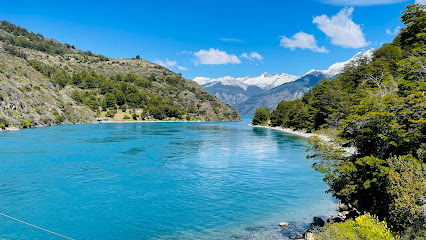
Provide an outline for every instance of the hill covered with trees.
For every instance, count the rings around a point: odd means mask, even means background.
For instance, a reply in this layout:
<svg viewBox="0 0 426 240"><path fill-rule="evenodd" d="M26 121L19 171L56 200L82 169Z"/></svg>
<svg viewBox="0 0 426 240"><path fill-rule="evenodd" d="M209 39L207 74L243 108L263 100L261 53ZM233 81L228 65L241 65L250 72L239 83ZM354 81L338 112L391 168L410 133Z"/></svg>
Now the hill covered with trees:
<svg viewBox="0 0 426 240"><path fill-rule="evenodd" d="M257 110L253 120L253 124L276 126L326 134L334 139L333 143L322 142L317 138L312 138L311 142L315 151L312 157L321 158L320 162L313 165L315 169L325 174L324 180L330 187L329 192L339 199L356 207L361 213L365 212L378 217L374 222L385 221L395 237L400 236L404 239L424 239L426 235L426 58L426 6L418 4L408 5L401 18L405 26L393 41L376 50L372 60L363 59L346 67L342 74L333 80L324 80L304 94L301 99L290 101L282 101L270 114L267 109L261 108ZM348 224L338 223L327 226L319 239L367 239L361 237L353 238L357 233L354 229L358 222L352 222ZM349 155L340 147L354 147L356 152ZM366 223L363 227L365 233L374 228Z"/></svg>
<svg viewBox="0 0 426 240"><path fill-rule="evenodd" d="M94 122L96 118L120 121L148 120L221 121L231 121L240 120L238 113L233 109L205 91L195 82L185 79L180 75L156 64L143 60L138 56L134 59L110 59L102 55L96 55L88 51L81 51L69 44L62 44L55 40L46 38L41 35L30 32L23 28L12 24L6 21L0 21L0 129L14 126L20 128L61 124L82 123Z"/></svg>

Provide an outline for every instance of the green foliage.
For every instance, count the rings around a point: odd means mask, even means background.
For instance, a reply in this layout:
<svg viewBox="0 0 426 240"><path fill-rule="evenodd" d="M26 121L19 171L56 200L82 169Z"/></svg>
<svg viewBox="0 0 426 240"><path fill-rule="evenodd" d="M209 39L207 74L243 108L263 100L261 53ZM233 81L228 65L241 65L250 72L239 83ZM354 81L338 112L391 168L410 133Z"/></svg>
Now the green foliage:
<svg viewBox="0 0 426 240"><path fill-rule="evenodd" d="M156 119L161 120L163 120L168 117L167 116L163 108L157 107L152 107L149 111L152 116Z"/></svg>
<svg viewBox="0 0 426 240"><path fill-rule="evenodd" d="M65 117L61 115L60 115L58 111L54 111L53 114L55 118L55 123L58 124L62 123L65 119Z"/></svg>
<svg viewBox="0 0 426 240"><path fill-rule="evenodd" d="M131 118L127 115L124 115L123 118L125 120L127 120Z"/></svg>
<svg viewBox="0 0 426 240"><path fill-rule="evenodd" d="M426 203L423 198L426 196L426 166L416 159L411 155L407 155L403 156L393 157L388 160L390 168L389 176L390 185L389 192L391 200L389 221L392 227L397 231L401 231L405 230L407 226L417 229L421 229L426 221L423 209Z"/></svg>
<svg viewBox="0 0 426 240"><path fill-rule="evenodd" d="M328 224L324 227L324 231L320 233L316 236L316 239L325 240L372 240L370 239L379 240L392 240L397 239L391 235L390 229L387 226L386 222L380 222L377 217L367 214L359 217L354 220L349 220L342 223L336 223Z"/></svg>
<svg viewBox="0 0 426 240"><path fill-rule="evenodd" d="M2 117L0 117L0 129L4 129L9 126L9 122L7 121L8 120Z"/></svg>
<svg viewBox="0 0 426 240"><path fill-rule="evenodd" d="M33 125L32 120L28 118L29 119L22 119L20 122L20 126L23 128L31 128Z"/></svg>
<svg viewBox="0 0 426 240"><path fill-rule="evenodd" d="M426 37L425 33L426 31L426 6L422 4L414 4L408 5L406 9L401 17L401 21L407 26L401 30L400 37L398 39L403 47L407 48L416 47L421 44L423 44Z"/></svg>
<svg viewBox="0 0 426 240"><path fill-rule="evenodd" d="M270 118L270 116L269 109L267 108L260 107L255 111L254 116L252 122L253 125L262 125L267 124Z"/></svg>
<svg viewBox="0 0 426 240"><path fill-rule="evenodd" d="M106 117L114 118L114 117L117 112L116 110L108 110L106 114Z"/></svg>
<svg viewBox="0 0 426 240"><path fill-rule="evenodd" d="M108 93L105 95L105 99L104 99L106 107L109 108L115 108L116 106L116 99L115 95L111 93Z"/></svg>
<svg viewBox="0 0 426 240"><path fill-rule="evenodd" d="M135 113L132 114L132 119L134 120L138 120L136 119L140 116Z"/></svg>

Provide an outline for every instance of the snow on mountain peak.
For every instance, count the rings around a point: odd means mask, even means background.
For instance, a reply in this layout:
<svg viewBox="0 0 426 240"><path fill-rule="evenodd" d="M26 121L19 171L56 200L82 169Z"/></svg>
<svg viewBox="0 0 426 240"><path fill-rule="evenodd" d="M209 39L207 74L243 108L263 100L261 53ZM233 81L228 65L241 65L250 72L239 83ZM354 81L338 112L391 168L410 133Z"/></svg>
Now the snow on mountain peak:
<svg viewBox="0 0 426 240"><path fill-rule="evenodd" d="M246 90L250 86L256 86L263 89L270 89L278 86L284 83L291 82L297 80L300 76L291 75L283 73L281 74L270 74L266 72L256 77L243 77L235 78L228 76L220 78L212 79L204 77L197 77L192 79L201 85L202 87L211 86L219 82L224 85L232 85L240 87Z"/></svg>
<svg viewBox="0 0 426 240"><path fill-rule="evenodd" d="M355 61L363 58L372 59L375 49L371 48L367 50L363 49L347 61L343 62L338 62L334 64L333 64L326 70L317 70L313 69L308 72L303 76L316 72L323 73L326 77L331 78L332 78L340 74L347 65Z"/></svg>

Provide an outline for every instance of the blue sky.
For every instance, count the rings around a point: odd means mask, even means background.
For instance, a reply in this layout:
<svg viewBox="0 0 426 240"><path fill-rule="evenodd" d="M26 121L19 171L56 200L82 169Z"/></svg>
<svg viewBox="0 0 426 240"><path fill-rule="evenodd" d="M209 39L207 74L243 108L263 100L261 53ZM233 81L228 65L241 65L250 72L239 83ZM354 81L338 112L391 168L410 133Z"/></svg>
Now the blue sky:
<svg viewBox="0 0 426 240"><path fill-rule="evenodd" d="M398 28L404 26L398 21L405 5L426 0L301 0L297 1L275 0L256 0L234 1L230 0L132 1L22 1L5 1L0 4L0 18L26 28L30 31L74 45L77 49L87 50L113 58L131 58L139 55L146 60L159 63L176 72L181 72L185 78L193 78L198 76L213 77L231 76L236 77L261 75L263 72L301 75L311 69L325 69L333 63L347 60L362 49L377 48L393 39Z"/></svg>

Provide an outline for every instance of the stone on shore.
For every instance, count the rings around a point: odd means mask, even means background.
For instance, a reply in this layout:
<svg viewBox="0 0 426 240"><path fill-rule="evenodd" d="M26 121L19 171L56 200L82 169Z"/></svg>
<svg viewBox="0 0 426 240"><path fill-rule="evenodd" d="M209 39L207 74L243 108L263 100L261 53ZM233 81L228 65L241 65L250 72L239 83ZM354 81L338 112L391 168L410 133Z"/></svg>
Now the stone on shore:
<svg viewBox="0 0 426 240"><path fill-rule="evenodd" d="M339 201L337 207L338 212L348 211L352 209L353 208L349 205L351 204L344 203L341 201Z"/></svg>
<svg viewBox="0 0 426 240"><path fill-rule="evenodd" d="M287 229L289 227L289 223L285 222L281 222L280 224L279 222L279 226L280 226Z"/></svg>
<svg viewBox="0 0 426 240"><path fill-rule="evenodd" d="M8 131L19 131L20 129L16 127L6 127L5 130Z"/></svg>
<svg viewBox="0 0 426 240"><path fill-rule="evenodd" d="M307 240L315 240L315 238L314 234L310 232L306 232L305 237L304 239Z"/></svg>
<svg viewBox="0 0 426 240"><path fill-rule="evenodd" d="M311 227L315 226L319 227L323 227L325 224L324 220L318 217L314 217L313 222L311 225Z"/></svg>

